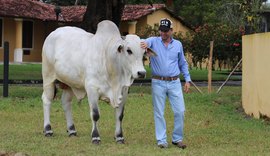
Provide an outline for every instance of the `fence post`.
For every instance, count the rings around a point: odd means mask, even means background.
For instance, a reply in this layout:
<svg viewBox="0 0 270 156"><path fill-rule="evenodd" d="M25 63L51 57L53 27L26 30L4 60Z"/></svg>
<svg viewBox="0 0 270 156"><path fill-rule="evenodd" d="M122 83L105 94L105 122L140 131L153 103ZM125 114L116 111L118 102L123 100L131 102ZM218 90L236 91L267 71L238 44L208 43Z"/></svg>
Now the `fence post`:
<svg viewBox="0 0 270 156"><path fill-rule="evenodd" d="M212 85L212 62L213 48L214 41L210 41L210 50L209 54L208 67L208 93L211 93Z"/></svg>
<svg viewBox="0 0 270 156"><path fill-rule="evenodd" d="M4 68L3 73L4 71L3 76L4 74L3 83L3 97L8 97L8 85L9 81L8 83L9 79L8 77L9 75L9 42L4 42Z"/></svg>

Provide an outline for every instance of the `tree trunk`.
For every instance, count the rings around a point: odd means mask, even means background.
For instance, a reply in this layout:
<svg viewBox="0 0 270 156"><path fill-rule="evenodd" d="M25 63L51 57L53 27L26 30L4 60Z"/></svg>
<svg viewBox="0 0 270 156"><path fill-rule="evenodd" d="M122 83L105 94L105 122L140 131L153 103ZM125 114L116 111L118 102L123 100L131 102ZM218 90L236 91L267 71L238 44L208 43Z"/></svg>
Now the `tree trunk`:
<svg viewBox="0 0 270 156"><path fill-rule="evenodd" d="M121 20L121 19L125 4L125 0L113 0L112 16L112 20L119 28Z"/></svg>
<svg viewBox="0 0 270 156"><path fill-rule="evenodd" d="M88 3L86 11L83 18L82 28L87 31L93 33L95 33L97 29L97 25L100 21L105 20L110 20L112 21L119 27L121 21L122 13L125 4L125 0L88 0Z"/></svg>

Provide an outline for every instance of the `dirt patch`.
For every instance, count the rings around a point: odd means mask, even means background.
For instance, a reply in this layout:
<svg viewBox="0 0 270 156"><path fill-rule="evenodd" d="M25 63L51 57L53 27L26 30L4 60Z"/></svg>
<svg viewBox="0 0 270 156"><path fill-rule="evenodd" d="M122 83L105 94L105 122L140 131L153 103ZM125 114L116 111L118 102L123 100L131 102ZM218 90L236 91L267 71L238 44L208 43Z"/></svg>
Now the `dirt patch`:
<svg viewBox="0 0 270 156"><path fill-rule="evenodd" d="M0 156L28 156L30 155L19 152L15 153L17 152L8 152L0 151Z"/></svg>

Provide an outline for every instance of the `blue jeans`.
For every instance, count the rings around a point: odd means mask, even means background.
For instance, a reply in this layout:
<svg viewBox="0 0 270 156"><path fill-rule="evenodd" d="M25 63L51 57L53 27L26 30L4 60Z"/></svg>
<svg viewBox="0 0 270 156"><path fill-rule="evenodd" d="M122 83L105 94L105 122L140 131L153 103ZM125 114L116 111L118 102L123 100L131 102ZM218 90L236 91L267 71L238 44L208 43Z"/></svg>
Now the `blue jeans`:
<svg viewBox="0 0 270 156"><path fill-rule="evenodd" d="M166 99L168 96L172 110L174 114L174 128L172 136L172 141L175 142L183 141L184 116L185 107L182 90L182 87L179 79L171 81L166 81L154 79L152 79L152 100L154 111L155 130L156 138L158 145L161 144L167 144L166 123L164 116L164 114Z"/></svg>

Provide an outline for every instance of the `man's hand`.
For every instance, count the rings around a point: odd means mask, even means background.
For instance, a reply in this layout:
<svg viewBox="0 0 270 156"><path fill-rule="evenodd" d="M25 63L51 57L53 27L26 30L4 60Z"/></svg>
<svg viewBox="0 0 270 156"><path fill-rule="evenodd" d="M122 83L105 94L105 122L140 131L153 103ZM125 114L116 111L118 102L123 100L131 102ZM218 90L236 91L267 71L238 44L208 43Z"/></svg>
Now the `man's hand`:
<svg viewBox="0 0 270 156"><path fill-rule="evenodd" d="M187 81L184 86L184 91L185 93L189 93L190 85L189 81L188 83Z"/></svg>
<svg viewBox="0 0 270 156"><path fill-rule="evenodd" d="M142 41L140 45L141 45L141 48L146 49L147 49L148 46L147 43Z"/></svg>

